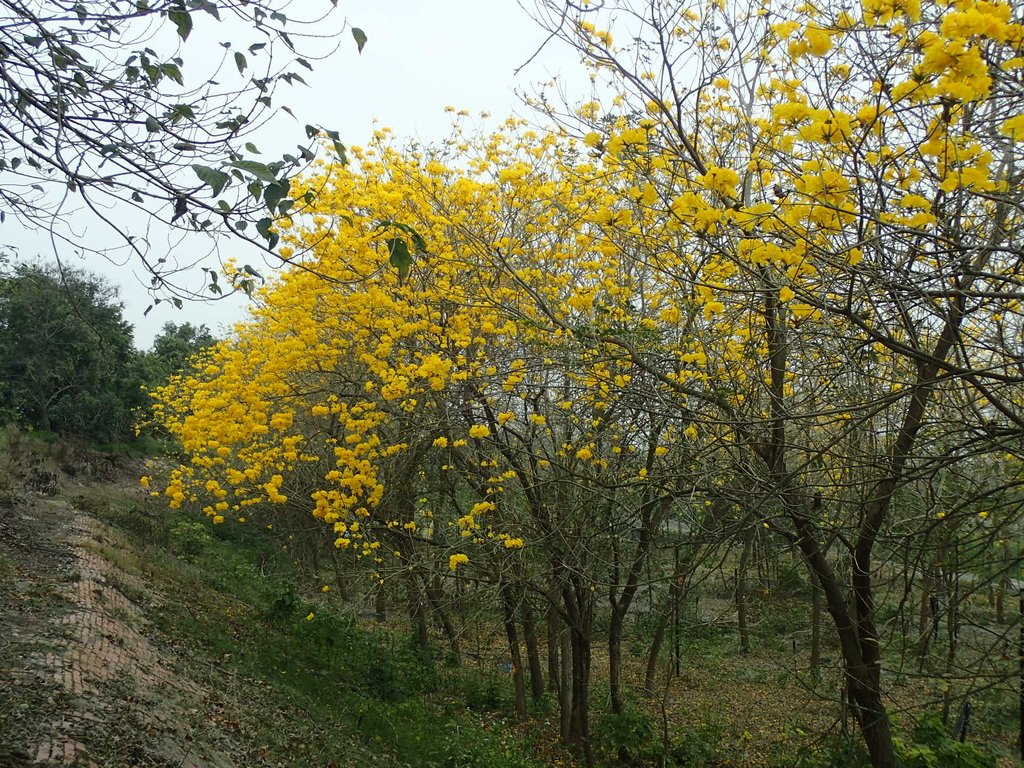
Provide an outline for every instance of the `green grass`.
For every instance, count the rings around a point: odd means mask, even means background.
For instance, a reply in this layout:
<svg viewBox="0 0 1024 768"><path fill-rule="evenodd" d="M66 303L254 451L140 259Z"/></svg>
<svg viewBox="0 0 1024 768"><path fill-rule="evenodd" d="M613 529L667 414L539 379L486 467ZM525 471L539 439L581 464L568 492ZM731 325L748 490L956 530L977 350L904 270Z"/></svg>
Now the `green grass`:
<svg viewBox="0 0 1024 768"><path fill-rule="evenodd" d="M227 674L247 690L251 703L241 720L240 730L259 734L253 764L314 765L412 765L442 768L515 768L533 765L520 739L503 730L485 702L502 697L498 691L478 691L479 683L453 672L391 634L369 631L316 595L304 596L296 584L308 583L280 553L272 539L256 526L214 526L184 514L171 513L106 488L84 492L74 502L112 527L92 548L128 573L144 578L161 598L146 606L146 617L167 642L186 649L193 674ZM133 592L132 599L144 603L145 597Z"/></svg>

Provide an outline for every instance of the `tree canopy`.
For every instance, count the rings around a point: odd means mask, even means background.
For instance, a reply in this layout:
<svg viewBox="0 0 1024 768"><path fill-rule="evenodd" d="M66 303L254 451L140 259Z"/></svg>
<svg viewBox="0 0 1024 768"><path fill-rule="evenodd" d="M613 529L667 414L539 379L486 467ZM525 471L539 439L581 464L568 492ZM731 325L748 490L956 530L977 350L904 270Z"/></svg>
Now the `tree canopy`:
<svg viewBox="0 0 1024 768"><path fill-rule="evenodd" d="M437 579L473 577L492 583L512 649L524 593L544 594L571 636L572 686L563 703L566 738L592 763L587 709L593 615L599 598L608 600L612 706L623 712L617 671L621 627L656 539L671 524L682 533L670 577L677 585L707 544L770 537L796 552L831 616L847 694L874 766L890 768L897 757L882 675L887 628L877 613L879 595L910 586L887 578L882 563L902 552L912 577L927 583L950 541L966 542L998 572L1008 568L986 545L1019 532L1024 426L1021 368L1022 189L1024 28L1018 7L985 0L932 5L870 0L860 10L718 2L699 9L676 4L539 4L555 33L579 48L606 94L566 111L545 98L537 103L554 121L546 133L512 120L492 137L461 135L434 149L396 147L387 132L353 155L356 167L324 166L294 188L320 190L309 212L278 222L285 257L306 255L264 291L250 322L157 394L158 418L180 439L188 458L162 488L172 507L195 502L214 520L320 518L337 548L353 554L376 579L400 575L413 605L437 605ZM952 497L947 488L968 475L972 492Z"/></svg>
<svg viewBox="0 0 1024 768"><path fill-rule="evenodd" d="M0 278L0 412L5 420L44 431L87 438L102 442L124 440L131 436L137 408L145 404L141 371L130 326L123 318L115 290L95 276L45 266L21 264Z"/></svg>
<svg viewBox="0 0 1024 768"><path fill-rule="evenodd" d="M156 336L150 349L144 356L144 362L147 372L147 380L152 387L163 384L173 375L185 368L190 358L216 343L216 339L204 323L196 326L189 322L179 324L168 322L163 325L160 333Z"/></svg>
<svg viewBox="0 0 1024 768"><path fill-rule="evenodd" d="M289 178L313 158L319 139L326 139L343 161L346 152L336 131L309 124L302 130L295 150L267 162L250 136L278 110L289 111L278 87L305 83L302 75L335 46L346 22L331 23L329 13L336 2L318 4L309 18L289 16L295 4L270 0L240 3L211 0L172 0L101 3L46 2L5 2L0 23L0 219L11 215L28 226L48 231L70 249L119 254L150 275L158 297L179 268L172 257L151 250L150 217L184 230L233 233L271 253L276 240L269 223L297 203L289 194ZM73 213L104 222L107 231L88 244L70 236L60 223ZM213 59L188 41L205 35L221 37ZM359 28L350 29L360 51L367 37ZM254 274L240 276L239 287L250 290ZM210 270L210 291L220 293L216 271ZM136 226L125 208L141 212Z"/></svg>

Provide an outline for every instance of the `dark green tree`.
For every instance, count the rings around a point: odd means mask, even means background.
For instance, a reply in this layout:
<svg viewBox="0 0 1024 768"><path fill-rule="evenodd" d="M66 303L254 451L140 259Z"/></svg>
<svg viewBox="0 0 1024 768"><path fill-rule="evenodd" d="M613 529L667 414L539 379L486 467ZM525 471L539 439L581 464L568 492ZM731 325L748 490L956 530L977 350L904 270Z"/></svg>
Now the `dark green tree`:
<svg viewBox="0 0 1024 768"><path fill-rule="evenodd" d="M39 265L20 265L0 277L0 416L6 421L62 435L78 435L101 443L131 438L135 409L144 402L142 370L138 353L134 349L132 328L123 318L115 289L92 275Z"/></svg>
<svg viewBox="0 0 1024 768"><path fill-rule="evenodd" d="M180 324L166 322L156 337L150 350L144 357L148 384L158 385L164 382L172 375L180 371L186 364L189 358L217 342L207 326L203 324L196 326L188 322Z"/></svg>

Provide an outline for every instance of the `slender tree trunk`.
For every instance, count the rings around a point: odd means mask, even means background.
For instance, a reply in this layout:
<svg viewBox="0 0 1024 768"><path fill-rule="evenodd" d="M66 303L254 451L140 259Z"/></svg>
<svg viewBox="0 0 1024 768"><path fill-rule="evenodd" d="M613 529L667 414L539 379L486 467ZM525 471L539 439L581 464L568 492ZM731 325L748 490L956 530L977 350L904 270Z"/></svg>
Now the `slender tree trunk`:
<svg viewBox="0 0 1024 768"><path fill-rule="evenodd" d="M753 545L754 530L751 526L744 535L743 549L741 555L738 568L735 594L740 648L741 653L749 653L750 645L748 619L747 572Z"/></svg>
<svg viewBox="0 0 1024 768"><path fill-rule="evenodd" d="M547 646L548 688L557 698L560 688L559 682L560 678L559 651L562 624L553 600L549 605L547 612Z"/></svg>
<svg viewBox="0 0 1024 768"><path fill-rule="evenodd" d="M610 700L612 713L618 715L624 712L621 676L622 639L625 620L639 588L641 577L649 561L653 535L668 514L672 500L671 495L646 498L641 510L641 525L637 544L628 565L621 593L616 595L617 578L613 579L609 592L609 601L611 612L608 639ZM617 566L613 575L617 577L619 570ZM675 571L679 570L677 557Z"/></svg>
<svg viewBox="0 0 1024 768"><path fill-rule="evenodd" d="M540 645L533 610L529 600L524 597L521 608L524 639L527 651L527 657L530 676L531 696L535 702L540 700L543 696L545 688L542 666L540 656Z"/></svg>
<svg viewBox="0 0 1024 768"><path fill-rule="evenodd" d="M351 600L351 591L349 585L349 579L341 563L338 558L334 558L333 562L333 566L336 595L340 601L347 603Z"/></svg>
<svg viewBox="0 0 1024 768"><path fill-rule="evenodd" d="M441 627L452 653L458 658L460 651L458 634L444 605L444 593L442 584L439 577L435 574L431 579L425 580L424 587L434 618Z"/></svg>
<svg viewBox="0 0 1024 768"><path fill-rule="evenodd" d="M515 708L516 716L520 719L525 719L527 715L527 706L525 690L525 684L519 640L515 617L516 609L513 591L510 585L504 585L501 590L503 619L509 651L515 695Z"/></svg>
<svg viewBox="0 0 1024 768"><path fill-rule="evenodd" d="M995 594L995 619L996 623L1001 625L1005 623L1004 592L1012 588L1008 579L1003 578L997 586Z"/></svg>
<svg viewBox="0 0 1024 768"><path fill-rule="evenodd" d="M858 722L874 768L895 768L896 762L889 719L877 685L862 686L854 681L850 688L851 698L854 703L854 712Z"/></svg>
<svg viewBox="0 0 1024 768"><path fill-rule="evenodd" d="M670 598L666 601L662 612L655 627L648 652L645 670L644 687L647 692L654 694L655 690L654 686L660 652L673 612L676 595L673 586Z"/></svg>
<svg viewBox="0 0 1024 768"><path fill-rule="evenodd" d="M811 576L811 643L809 664L812 671L817 671L821 664L821 629L822 609L821 590L816 576L812 571Z"/></svg>
<svg viewBox="0 0 1024 768"><path fill-rule="evenodd" d="M584 627L572 626L569 633L572 662L572 705L570 719L570 742L579 748L585 764L589 768L594 765L594 757L590 734L589 711L589 689L591 658L591 653L589 632Z"/></svg>
<svg viewBox="0 0 1024 768"><path fill-rule="evenodd" d="M559 682L560 733L563 744L571 744L572 699L571 650L571 643L568 628L562 627L558 634L561 660Z"/></svg>
<svg viewBox="0 0 1024 768"><path fill-rule="evenodd" d="M591 647L592 597L588 586L573 578L574 584L563 583L562 589L563 601L569 627L571 675L571 706L569 720L569 743L576 747L587 768L594 766L593 746L591 742L589 716L589 688L591 665Z"/></svg>
<svg viewBox="0 0 1024 768"><path fill-rule="evenodd" d="M624 711L624 706L621 681L621 657L622 635L625 613L621 599L612 604L608 638L610 700L611 712L616 715L621 715Z"/></svg>
<svg viewBox="0 0 1024 768"><path fill-rule="evenodd" d="M407 570L405 576L405 581L410 619L414 628L414 638L417 646L422 649L426 649L429 645L429 632L427 620L427 615L415 571Z"/></svg>

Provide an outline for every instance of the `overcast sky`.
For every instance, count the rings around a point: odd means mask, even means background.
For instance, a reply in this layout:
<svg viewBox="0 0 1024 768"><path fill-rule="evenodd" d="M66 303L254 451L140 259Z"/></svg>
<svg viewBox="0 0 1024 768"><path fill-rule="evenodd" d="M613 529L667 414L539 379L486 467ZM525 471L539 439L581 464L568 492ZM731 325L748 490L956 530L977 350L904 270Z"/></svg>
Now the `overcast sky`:
<svg viewBox="0 0 1024 768"><path fill-rule="evenodd" d="M310 87L282 92L280 101L294 110L297 120L280 119L271 124L268 135L254 139L266 151L280 140L282 152L304 139L303 125L313 123L336 128L347 145L364 144L376 126L390 126L398 138L415 138L425 142L439 141L448 134L452 117L444 107L491 113L495 124L511 113L527 114L514 91L531 91L533 84L559 76L582 84L585 80L576 54L555 43L549 46L516 76L514 71L529 60L545 40L546 34L514 0L339 0L337 13L365 31L369 40L360 56L347 30L339 50L307 77ZM102 275L119 286L127 320L136 327L136 345L146 349L165 321L204 323L217 332L244 316L244 301L187 304L180 312L163 303L143 318L151 300L130 261L118 265L94 257L69 263ZM43 234L20 245L22 257L52 258L52 248ZM195 35L184 51L187 70L203 54L218 58L224 53L216 44L197 51ZM252 259L227 240L220 245L221 256L237 255L241 263ZM178 246L203 252L205 244Z"/></svg>

